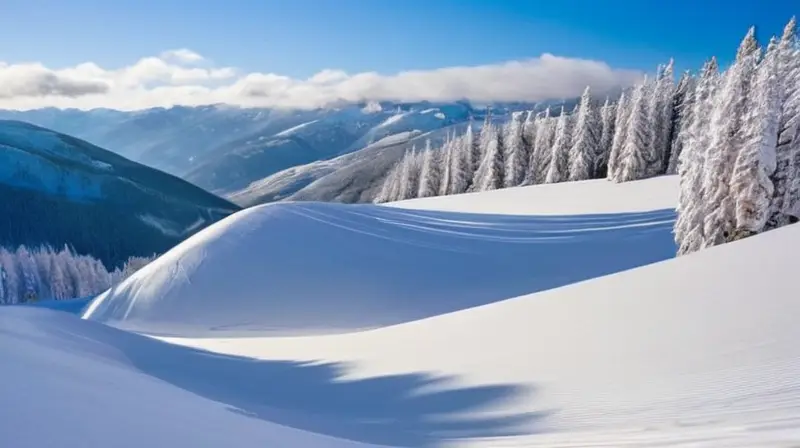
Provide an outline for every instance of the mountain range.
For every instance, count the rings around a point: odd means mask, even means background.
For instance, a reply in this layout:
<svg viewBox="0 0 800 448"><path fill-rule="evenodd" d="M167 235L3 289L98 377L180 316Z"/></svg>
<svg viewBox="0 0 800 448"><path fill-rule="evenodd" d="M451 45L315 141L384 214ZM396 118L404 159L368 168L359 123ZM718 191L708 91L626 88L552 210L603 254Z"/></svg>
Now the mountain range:
<svg viewBox="0 0 800 448"><path fill-rule="evenodd" d="M135 162L82 140L24 122L0 120L0 204L0 246L15 247L21 245L62 247L67 244L80 254L90 254L110 267L118 266L131 256L148 256L165 251L192 234L238 210L237 206L181 179Z"/></svg>
<svg viewBox="0 0 800 448"><path fill-rule="evenodd" d="M539 104L517 103L477 105L466 102L437 103L427 102L409 103L377 102L341 105L341 107L310 110L253 109L218 105L191 107L156 108L129 112L105 109L82 110L49 108L24 111L0 110L0 118L27 122L80 138L132 160L180 177L217 195L224 196L245 206L290 198L294 200L323 200L343 202L362 202L370 200L377 181L410 146L422 146L428 138L434 143L442 141L449 132L459 132L471 121L482 122L488 109L496 120L503 120L513 111L543 109L546 105L564 104L570 109L575 100Z"/></svg>

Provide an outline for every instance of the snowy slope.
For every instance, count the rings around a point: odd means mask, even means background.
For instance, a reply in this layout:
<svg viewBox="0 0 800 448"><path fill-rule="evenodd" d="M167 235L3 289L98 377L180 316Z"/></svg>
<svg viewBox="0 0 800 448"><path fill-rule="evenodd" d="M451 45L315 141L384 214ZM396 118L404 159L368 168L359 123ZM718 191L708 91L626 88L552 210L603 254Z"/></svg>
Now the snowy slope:
<svg viewBox="0 0 800 448"><path fill-rule="evenodd" d="M310 426L316 421L305 405L310 398L323 399L366 390L370 385L335 384L337 370L331 366L311 366L285 361L262 362L244 358L215 355L172 345L86 321L62 312L25 307L8 307L0 310L0 356L3 360L0 395L3 405L0 422L0 446L18 448L61 447L65 448L220 447L282 447L357 448L365 445L306 432L275 423L271 419L294 425L299 414Z"/></svg>
<svg viewBox="0 0 800 448"><path fill-rule="evenodd" d="M616 183L603 179L519 187L475 193L405 200L384 204L386 206L406 209L497 214L538 215L570 215L636 212L665 209L674 209L677 202L678 188L678 176L670 175L632 182Z"/></svg>
<svg viewBox="0 0 800 448"><path fill-rule="evenodd" d="M251 338L172 340L182 344L264 360L290 358L348 364L348 380L385 375L401 375L416 371L435 371L454 378L447 386L465 388L493 385L507 390L470 409L464 416L475 422L468 436L453 430L454 446L475 447L656 447L795 447L800 443L800 327L796 322L800 304L794 291L796 247L800 242L800 226L795 225L766 234L664 262L573 285L411 323L355 334L292 338Z"/></svg>
<svg viewBox="0 0 800 448"><path fill-rule="evenodd" d="M86 316L124 328L159 334L311 334L345 332L405 322L560 286L670 258L676 253L671 232L674 216L671 208L641 212L590 215L534 217L403 210L380 206L290 202L263 205L244 210L193 236L95 301ZM652 189L673 191L673 183L654 181ZM586 183L580 189L591 190L594 184Z"/></svg>

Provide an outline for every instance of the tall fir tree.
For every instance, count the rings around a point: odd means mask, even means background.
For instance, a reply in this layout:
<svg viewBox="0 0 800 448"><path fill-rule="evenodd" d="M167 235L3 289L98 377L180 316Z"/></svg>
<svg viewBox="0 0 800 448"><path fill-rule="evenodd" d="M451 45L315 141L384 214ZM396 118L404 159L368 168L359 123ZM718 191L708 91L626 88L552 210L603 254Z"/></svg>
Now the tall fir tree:
<svg viewBox="0 0 800 448"><path fill-rule="evenodd" d="M463 136L456 139L451 149L450 169L451 171L451 182L448 189L448 194L458 194L466 192L469 186L471 173L470 172L470 149Z"/></svg>
<svg viewBox="0 0 800 448"><path fill-rule="evenodd" d="M486 123L481 131L481 138L483 159L476 173L473 183L474 191L488 191L503 188L504 184L504 168L505 170L503 133L493 123Z"/></svg>
<svg viewBox="0 0 800 448"><path fill-rule="evenodd" d="M616 106L614 126L615 130L608 162L607 175L607 179L617 182L621 175L621 158L626 139L630 116L631 107L630 95L624 91L620 97Z"/></svg>
<svg viewBox="0 0 800 448"><path fill-rule="evenodd" d="M787 224L798 216L798 206L800 202L800 153L794 149L798 146L792 144L793 140L798 138L795 130L800 122L800 42L798 42L796 17L793 17L785 27L779 44L778 71L781 96L780 100L781 106L776 152L777 166L772 178L775 187L770 206L770 216L767 227L774 228Z"/></svg>
<svg viewBox="0 0 800 448"><path fill-rule="evenodd" d="M590 87L586 87L581 97L574 128L570 156L569 181L589 180L593 177L595 165L595 159L598 149L601 131L596 109L592 103Z"/></svg>
<svg viewBox="0 0 800 448"><path fill-rule="evenodd" d="M530 177L525 184L540 184L545 182L551 161L553 143L555 132L555 121L551 116L551 112L550 107L547 107L542 116L535 120L535 128L536 126L534 145L531 164Z"/></svg>
<svg viewBox="0 0 800 448"><path fill-rule="evenodd" d="M600 139L595 156L594 178L605 178L607 175L609 159L613 144L613 140L615 129L616 106L610 102L608 96L600 111L601 129Z"/></svg>
<svg viewBox="0 0 800 448"><path fill-rule="evenodd" d="M503 131L506 150L505 159L505 165L504 187L511 187L519 185L523 182L525 176L528 171L528 167L530 160L530 149L528 146L524 135L526 114L522 112L514 112L508 124L504 127Z"/></svg>
<svg viewBox="0 0 800 448"><path fill-rule="evenodd" d="M650 99L648 110L650 126L651 126L648 161L645 177L652 177L666 172L666 165L670 149L670 136L674 88L674 61L670 60L668 64L664 66L654 84Z"/></svg>
<svg viewBox="0 0 800 448"><path fill-rule="evenodd" d="M374 199L373 203L381 203L390 202L396 199L399 195L399 185L402 167L402 158L396 162L388 172L378 193Z"/></svg>
<svg viewBox="0 0 800 448"><path fill-rule="evenodd" d="M648 102L650 91L650 80L646 79L634 89L631 100L630 111L625 142L622 148L619 161L620 165L619 174L615 180L619 182L633 181L647 177L649 158L651 152L650 148L652 128L649 121Z"/></svg>
<svg viewBox="0 0 800 448"><path fill-rule="evenodd" d="M666 158L667 162L666 174L677 174L681 153L688 135L694 98L694 91L695 87L693 78L688 71L683 74L676 87L673 102L671 116L672 128L670 134L671 143L669 152Z"/></svg>
<svg viewBox="0 0 800 448"><path fill-rule="evenodd" d="M762 232L770 214L770 201L773 196L774 186L771 178L776 168L776 147L781 105L778 77L779 48L777 39L772 39L763 60L759 65L752 83L746 106L746 115L743 121L744 142L734 164L730 189L734 200L736 224L734 234L738 238Z"/></svg>
<svg viewBox="0 0 800 448"><path fill-rule="evenodd" d="M733 198L730 192L730 186L734 163L740 152L744 142L743 122L745 117L747 100L760 53L755 36L755 28L751 27L747 34L740 44L736 59L725 75L712 112L710 129L711 139L706 155L703 187L705 194L704 227L704 237L703 248L725 243L731 239L735 225L735 208Z"/></svg>
<svg viewBox="0 0 800 448"><path fill-rule="evenodd" d="M674 229L675 239L678 246L678 255L684 255L700 249L705 239L703 221L705 206L705 196L703 188L703 178L705 167L706 150L710 142L710 117L719 86L718 63L713 57L702 67L695 91L692 113L692 119L687 129L687 135L677 168L680 186L677 210L677 217Z"/></svg>
<svg viewBox="0 0 800 448"><path fill-rule="evenodd" d="M420 173L419 188L417 197L429 197L438 196L442 179L442 165L439 159L440 151L436 151L432 149L430 140L426 140L426 147L422 155L422 165ZM452 140L448 139L448 142Z"/></svg>
<svg viewBox="0 0 800 448"><path fill-rule="evenodd" d="M562 105L561 112L556 122L555 133L551 150L551 159L544 183L557 183L565 181L569 178L569 153L571 140L570 137L570 120L565 111Z"/></svg>

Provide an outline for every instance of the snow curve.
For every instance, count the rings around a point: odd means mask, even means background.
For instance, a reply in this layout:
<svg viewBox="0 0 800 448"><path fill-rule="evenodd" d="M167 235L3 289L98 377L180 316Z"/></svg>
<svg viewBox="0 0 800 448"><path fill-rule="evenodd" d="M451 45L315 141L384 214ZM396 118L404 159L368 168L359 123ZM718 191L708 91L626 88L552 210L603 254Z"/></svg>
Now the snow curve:
<svg viewBox="0 0 800 448"><path fill-rule="evenodd" d="M517 427L518 433L501 437L476 437L440 446L495 448L500 447L715 447L793 447L800 443L800 327L796 324L800 303L795 292L796 248L800 238L800 225L794 225L678 258L568 286L401 325L353 334L292 338L168 339L173 342L218 352L264 360L286 358L348 363L350 379L416 371L435 371L458 378L459 388L485 384L517 384L521 391L510 400L473 409L469 417L532 416Z"/></svg>
<svg viewBox="0 0 800 448"><path fill-rule="evenodd" d="M244 210L196 234L91 303L83 317L150 334L193 336L248 334L300 335L348 332L402 323L552 288L671 258L675 251L671 230L675 218L672 210L600 215L537 217L417 211L378 206L290 202L263 205Z"/></svg>

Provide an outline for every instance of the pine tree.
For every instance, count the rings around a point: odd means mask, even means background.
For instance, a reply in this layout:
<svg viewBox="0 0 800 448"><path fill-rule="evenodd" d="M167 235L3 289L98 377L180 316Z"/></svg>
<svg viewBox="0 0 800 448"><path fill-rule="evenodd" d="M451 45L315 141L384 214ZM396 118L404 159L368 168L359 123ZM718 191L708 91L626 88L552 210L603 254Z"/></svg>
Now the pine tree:
<svg viewBox="0 0 800 448"><path fill-rule="evenodd" d="M649 159L652 128L648 116L648 99L651 88L649 82L646 78L643 83L637 86L632 94L630 116L628 122L625 143L622 148L619 161L620 165L619 176L615 180L619 182L633 181L647 177Z"/></svg>
<svg viewBox="0 0 800 448"><path fill-rule="evenodd" d="M441 196L449 194L450 186L453 181L454 174L452 171L452 158L454 155L454 148L458 141L448 138L444 143L440 150L441 154L438 161L441 163L441 180L437 194Z"/></svg>
<svg viewBox="0 0 800 448"><path fill-rule="evenodd" d="M694 98L694 80L688 72L684 72L676 88L672 108L671 119L672 123L670 151L667 157L667 163L666 174L677 174L680 156L687 138Z"/></svg>
<svg viewBox="0 0 800 448"><path fill-rule="evenodd" d="M476 137L472 121L470 121L464 136L464 145L467 151L468 168L466 172L466 176L468 181L468 190L472 190L474 176L482 159L482 148L480 142L480 138Z"/></svg>
<svg viewBox="0 0 800 448"><path fill-rule="evenodd" d="M573 132L572 145L570 151L570 157L569 180L573 181L586 180L593 177L595 165L595 157L598 152L601 131L597 113L592 103L590 90L587 86L581 98Z"/></svg>
<svg viewBox="0 0 800 448"><path fill-rule="evenodd" d="M677 169L680 181L680 186L677 210L678 214L674 230L679 255L687 254L698 250L703 243L705 237L704 232L703 219L705 207L705 196L703 188L703 179L706 151L710 141L710 117L719 86L718 65L714 57L703 66L695 91L691 122L687 129L686 138Z"/></svg>
<svg viewBox="0 0 800 448"><path fill-rule="evenodd" d="M770 201L773 196L774 187L770 177L776 169L776 147L781 105L779 93L778 70L778 40L772 39L763 61L759 64L746 105L746 116L743 124L744 142L735 162L730 189L734 200L736 223L735 235L749 235L762 232L770 213Z"/></svg>
<svg viewBox="0 0 800 448"><path fill-rule="evenodd" d="M601 109L600 113L601 129L600 139L595 156L595 162L593 178L605 178L607 175L609 158L613 144L613 140L615 129L615 122L616 110L615 105L611 104L607 96L604 104Z"/></svg>
<svg viewBox="0 0 800 448"><path fill-rule="evenodd" d="M797 139L795 130L800 122L800 43L797 36L796 19L793 17L786 26L778 46L778 70L780 98L781 107L776 151L776 169L772 177L774 188L767 228L775 228L790 223L790 216L798 216L798 205L800 201L800 153L793 149L798 145L792 145L793 139Z"/></svg>
<svg viewBox="0 0 800 448"><path fill-rule="evenodd" d="M506 165L505 170L504 187L510 187L521 185L527 172L530 160L530 149L526 141L524 134L526 116L521 112L514 112L509 122L503 131L507 151L505 155L505 161Z"/></svg>
<svg viewBox="0 0 800 448"><path fill-rule="evenodd" d="M426 140L426 147L422 155L422 165L420 175L418 197L427 197L438 196L442 179L441 164L439 157L440 151L436 151L431 148L430 140Z"/></svg>
<svg viewBox="0 0 800 448"><path fill-rule="evenodd" d="M647 166L644 177L652 177L666 172L666 164L668 159L670 139L669 134L672 125L671 120L674 90L674 60L671 61L661 70L651 92L650 103L648 108L649 120L651 129L650 136L650 141L648 145Z"/></svg>
<svg viewBox="0 0 800 448"><path fill-rule="evenodd" d="M557 120L554 139L551 151L551 159L547 173L545 183L556 183L566 181L569 177L569 153L571 140L570 137L569 118L566 114L564 107L562 106L560 115Z"/></svg>
<svg viewBox="0 0 800 448"><path fill-rule="evenodd" d="M413 146L412 149L406 152L401 162L400 175L398 181L398 188L397 195L392 199L396 201L413 198L417 192L418 186L415 181L416 173L414 173L415 167L416 150Z"/></svg>
<svg viewBox="0 0 800 448"><path fill-rule="evenodd" d="M703 247L708 247L728 242L732 236L735 224L735 210L733 198L729 191L734 163L744 143L743 122L750 85L760 53L755 37L755 29L751 27L740 45L735 62L728 70L725 76L711 116L711 141L706 154L703 187L705 192L704 231L705 237Z"/></svg>
<svg viewBox="0 0 800 448"><path fill-rule="evenodd" d="M398 196L399 186L399 182L401 174L402 164L402 159L393 165L388 172L378 193L373 202L376 203L383 203L395 200Z"/></svg>
<svg viewBox="0 0 800 448"><path fill-rule="evenodd" d="M475 191L485 191L503 188L504 182L504 170L505 166L503 133L493 124L489 123L484 125L481 131L481 138L483 159L477 171L473 184Z"/></svg>
<svg viewBox="0 0 800 448"><path fill-rule="evenodd" d="M469 187L471 179L470 166L470 149L463 135L455 139L452 144L449 151L450 155L449 163L450 169L450 182L447 190L447 194L460 194L466 192Z"/></svg>
<svg viewBox="0 0 800 448"><path fill-rule="evenodd" d="M623 148L625 144L630 117L631 105L630 97L624 91L618 100L616 108L614 126L615 130L608 162L607 179L617 182L621 175L621 160Z"/></svg>
<svg viewBox="0 0 800 448"><path fill-rule="evenodd" d="M555 119L551 117L550 107L547 107L542 116L535 120L536 131L531 166L531 179L525 184L543 184L546 180L552 158L552 149L554 141L556 125Z"/></svg>

